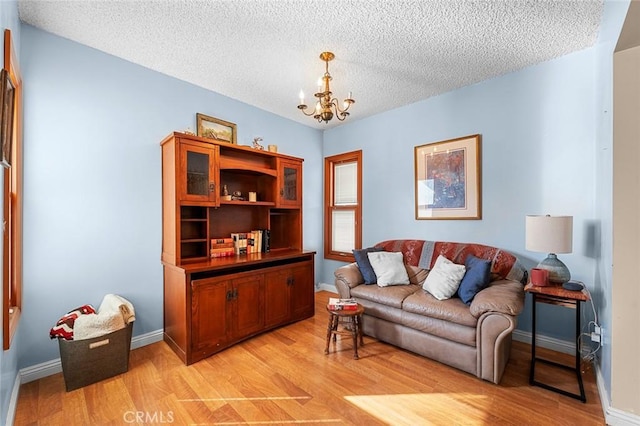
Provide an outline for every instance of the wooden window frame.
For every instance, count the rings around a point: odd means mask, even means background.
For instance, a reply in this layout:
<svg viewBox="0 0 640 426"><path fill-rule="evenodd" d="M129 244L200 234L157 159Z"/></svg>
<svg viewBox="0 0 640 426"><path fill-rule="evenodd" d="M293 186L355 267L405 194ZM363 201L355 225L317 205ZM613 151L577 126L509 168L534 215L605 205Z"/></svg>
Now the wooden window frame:
<svg viewBox="0 0 640 426"><path fill-rule="evenodd" d="M355 248L359 250L362 246L362 150L358 150L328 157L325 158L324 171L324 208L325 212L324 223L325 234L324 243L324 258L346 262L354 262L355 259L352 252L341 252L332 250L332 232L333 228L332 217L332 212L336 210L355 210ZM333 205L334 175L335 166L348 162L356 162L357 166L357 204L355 207L351 206L346 207Z"/></svg>
<svg viewBox="0 0 640 426"><path fill-rule="evenodd" d="M3 255L2 278L3 327L3 349L8 350L17 329L21 313L22 299L22 174L23 167L22 148L22 80L9 28L4 30L4 67L8 72L15 91L11 159L11 167L3 169L4 184L3 189Z"/></svg>

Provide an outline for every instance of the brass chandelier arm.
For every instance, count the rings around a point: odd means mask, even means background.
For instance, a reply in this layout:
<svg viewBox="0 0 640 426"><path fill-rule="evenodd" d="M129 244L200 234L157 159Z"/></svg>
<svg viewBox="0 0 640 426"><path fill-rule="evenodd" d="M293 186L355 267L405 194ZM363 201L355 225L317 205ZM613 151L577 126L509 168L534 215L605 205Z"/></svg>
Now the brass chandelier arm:
<svg viewBox="0 0 640 426"><path fill-rule="evenodd" d="M351 99L348 99L348 98L343 101L343 105L344 103L348 104L344 108L344 109L340 108L339 103L337 98L333 98L330 102L330 104L334 106L336 111L336 113L342 113L346 112L355 101Z"/></svg>
<svg viewBox="0 0 640 426"><path fill-rule="evenodd" d="M316 113L315 108L309 113L305 113L307 112L305 111L308 107L308 106L304 104L301 104L296 107L300 110L301 110L304 115L308 116L312 116Z"/></svg>

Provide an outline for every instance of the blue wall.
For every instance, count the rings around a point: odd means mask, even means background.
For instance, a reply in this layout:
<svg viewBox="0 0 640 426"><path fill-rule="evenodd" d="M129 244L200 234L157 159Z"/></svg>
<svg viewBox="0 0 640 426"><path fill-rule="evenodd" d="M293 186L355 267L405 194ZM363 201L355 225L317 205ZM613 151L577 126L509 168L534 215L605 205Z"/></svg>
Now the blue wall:
<svg viewBox="0 0 640 426"><path fill-rule="evenodd" d="M239 145L249 145L255 136L263 136L265 144L278 144L280 152L304 158L304 236L306 249L320 250L322 237L320 228L322 175L321 132L253 107L23 24L22 31L22 66L25 91L24 173L24 312L21 326L22 340L19 360L20 368L59 358L57 343L48 339L48 331L61 315L75 307L88 303L98 306L106 293L117 293L130 300L137 310L133 336L160 330L163 326L162 306L161 231L161 159L159 142L172 131L195 127L195 114L199 112L237 123Z"/></svg>
<svg viewBox="0 0 640 426"><path fill-rule="evenodd" d="M588 49L362 120L344 125L325 132L324 156L357 149L363 149L363 243L366 247L384 239L401 238L475 242L501 247L519 256L530 268L547 255L525 251L524 223L526 214L574 215L574 253L561 255L575 279L582 280L593 290L595 265L589 230L595 218L595 155L597 130L594 115L598 107L595 49ZM482 134L482 221L414 220L414 146L455 138L476 133ZM574 312L557 307L541 305L540 332L559 339L572 340L573 327L557 327L558 323L572 324ZM326 261L321 276L324 282L333 283L333 270L341 263ZM530 307L527 299L527 306L519 321L519 329L530 331Z"/></svg>

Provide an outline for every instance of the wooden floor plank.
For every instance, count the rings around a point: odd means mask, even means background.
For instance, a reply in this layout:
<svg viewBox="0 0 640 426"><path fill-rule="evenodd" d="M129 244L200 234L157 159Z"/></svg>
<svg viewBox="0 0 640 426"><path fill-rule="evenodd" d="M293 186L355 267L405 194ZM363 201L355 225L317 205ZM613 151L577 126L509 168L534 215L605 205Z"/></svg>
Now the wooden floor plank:
<svg viewBox="0 0 640 426"><path fill-rule="evenodd" d="M584 372L587 404L528 384L530 345L514 342L510 360L501 383L497 386L455 369L365 336L365 345L358 350L361 359L353 360L352 338L340 336L328 355L324 355L327 315L324 307L331 293L316 293L316 314L313 318L255 337L190 366L186 367L163 341L131 351L128 373L66 393L62 373L21 385L14 425L63 425L153 423L193 424L230 424L415 425L550 425L601 425L605 424L592 370ZM572 376L541 370L538 379L550 380L574 390ZM559 362L571 364L571 357L540 348L540 355Z"/></svg>

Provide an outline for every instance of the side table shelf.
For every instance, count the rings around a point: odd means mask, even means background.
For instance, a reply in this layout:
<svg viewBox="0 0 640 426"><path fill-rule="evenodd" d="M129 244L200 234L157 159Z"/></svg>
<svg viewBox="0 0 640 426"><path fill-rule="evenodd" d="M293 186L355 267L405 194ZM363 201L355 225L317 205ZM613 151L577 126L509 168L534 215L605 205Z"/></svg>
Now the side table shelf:
<svg viewBox="0 0 640 426"><path fill-rule="evenodd" d="M581 361L580 348L578 343L581 330L581 323L580 307L581 302L589 301L589 295L584 289L579 291L570 291L565 289L560 286L534 286L530 283L525 286L525 291L532 295L532 334L530 375L529 380L530 384L544 388L581 401L586 403L586 399L580 366ZM575 356L575 366L570 366L545 359L536 356L536 309L537 303L544 303L576 309L575 330L576 343ZM562 389L540 382L535 379L535 370L536 362L538 362L565 369L575 372L580 392L579 394L572 393Z"/></svg>

